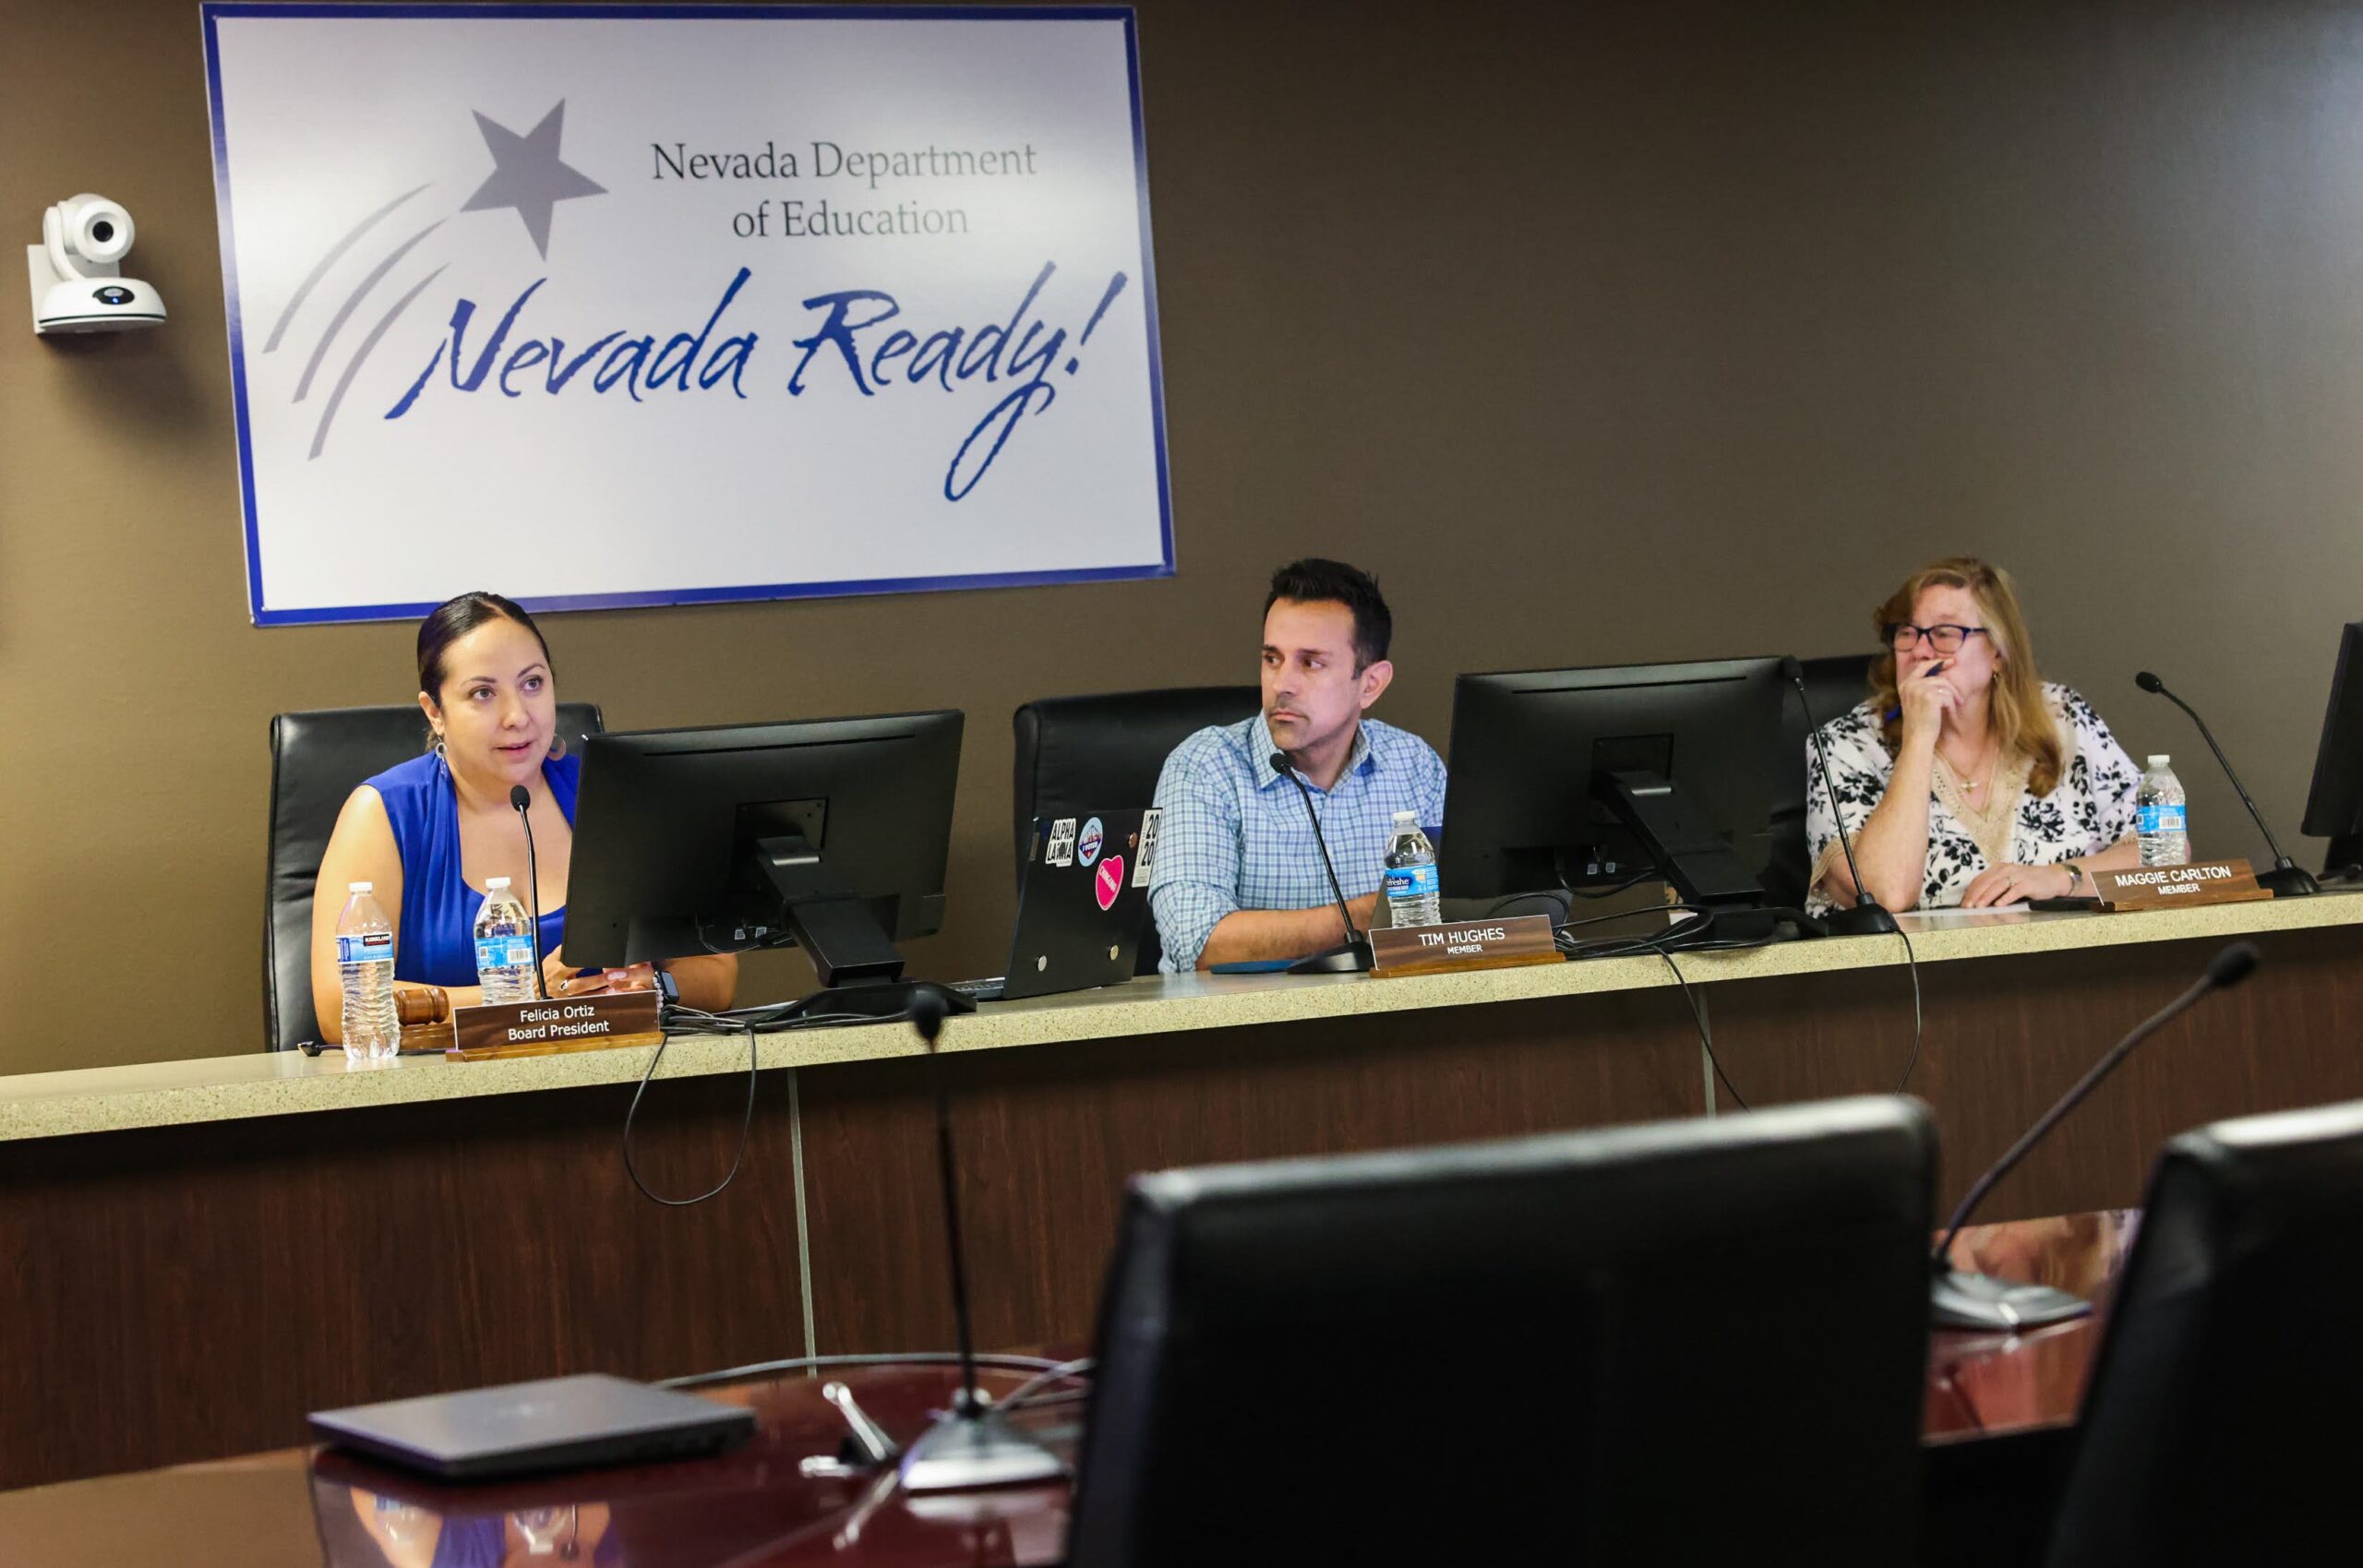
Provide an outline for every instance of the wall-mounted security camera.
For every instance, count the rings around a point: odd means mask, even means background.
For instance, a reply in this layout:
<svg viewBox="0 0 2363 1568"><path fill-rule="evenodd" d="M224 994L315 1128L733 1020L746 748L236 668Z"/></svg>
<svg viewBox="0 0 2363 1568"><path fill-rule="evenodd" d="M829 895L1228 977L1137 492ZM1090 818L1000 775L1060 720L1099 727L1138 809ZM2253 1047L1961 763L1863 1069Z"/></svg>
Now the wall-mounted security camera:
<svg viewBox="0 0 2363 1568"><path fill-rule="evenodd" d="M37 334L102 332L161 325L167 315L158 290L143 281L121 276L121 263L132 246L136 232L130 213L119 204L87 192L49 207L43 214L42 244L27 246L34 324Z"/></svg>

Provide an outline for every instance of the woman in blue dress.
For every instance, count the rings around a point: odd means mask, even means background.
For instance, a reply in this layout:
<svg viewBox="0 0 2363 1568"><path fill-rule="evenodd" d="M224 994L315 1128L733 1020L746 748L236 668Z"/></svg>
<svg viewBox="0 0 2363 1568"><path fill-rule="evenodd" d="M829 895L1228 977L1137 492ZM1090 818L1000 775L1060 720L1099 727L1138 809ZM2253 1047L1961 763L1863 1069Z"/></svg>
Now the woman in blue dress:
<svg viewBox="0 0 2363 1568"><path fill-rule="evenodd" d="M440 987L455 1008L478 1002L473 933L487 879L505 876L521 891L528 884L524 827L510 803L513 785L529 789L539 870L540 943L546 988L551 997L654 984L654 969L672 973L686 1004L713 1009L728 1007L735 992L738 961L731 955L699 955L580 975L563 961L562 945L580 759L566 756L557 732L557 699L548 647L527 612L500 595L474 592L441 604L423 621L417 639L418 701L435 738L430 751L364 782L346 801L324 854L316 886L312 939L312 987L323 1037L340 1044L342 1000L334 932L352 882L367 881L395 927L397 988Z"/></svg>

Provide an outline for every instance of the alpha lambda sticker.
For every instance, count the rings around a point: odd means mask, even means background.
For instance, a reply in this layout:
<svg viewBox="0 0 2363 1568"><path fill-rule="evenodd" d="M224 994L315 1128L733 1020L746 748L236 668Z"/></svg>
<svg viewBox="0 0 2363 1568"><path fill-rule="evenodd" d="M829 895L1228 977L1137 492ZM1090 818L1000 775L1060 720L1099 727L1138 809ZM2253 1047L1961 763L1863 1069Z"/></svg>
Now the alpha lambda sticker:
<svg viewBox="0 0 2363 1568"><path fill-rule="evenodd" d="M1061 819L1053 821L1048 841L1044 860L1046 866L1062 868L1074 864L1077 819Z"/></svg>

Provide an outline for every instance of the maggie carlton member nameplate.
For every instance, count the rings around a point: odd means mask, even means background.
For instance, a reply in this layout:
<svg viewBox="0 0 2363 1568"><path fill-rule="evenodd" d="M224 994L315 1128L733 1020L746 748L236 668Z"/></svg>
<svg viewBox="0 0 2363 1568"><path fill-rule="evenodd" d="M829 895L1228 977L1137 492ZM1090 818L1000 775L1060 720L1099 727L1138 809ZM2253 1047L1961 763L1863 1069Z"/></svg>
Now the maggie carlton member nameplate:
<svg viewBox="0 0 2363 1568"><path fill-rule="evenodd" d="M453 1013L455 1039L446 1055L455 1060L476 1060L655 1043L662 1038L659 1016L660 997L654 989L462 1008Z"/></svg>
<svg viewBox="0 0 2363 1568"><path fill-rule="evenodd" d="M2101 906L2114 912L2258 901L2273 898L2272 892L2260 886L2249 863L2241 858L2179 865L2133 868L2093 873L2095 892Z"/></svg>

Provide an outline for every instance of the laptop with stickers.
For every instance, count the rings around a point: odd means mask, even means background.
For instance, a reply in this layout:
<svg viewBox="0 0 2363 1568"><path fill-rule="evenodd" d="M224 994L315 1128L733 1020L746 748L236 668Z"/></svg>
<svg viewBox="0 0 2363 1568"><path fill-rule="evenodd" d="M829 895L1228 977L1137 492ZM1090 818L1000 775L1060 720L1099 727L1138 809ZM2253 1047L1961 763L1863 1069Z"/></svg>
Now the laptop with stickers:
<svg viewBox="0 0 2363 1568"><path fill-rule="evenodd" d="M1018 891L1018 908L1008 970L1002 980L954 987L976 1000L1017 999L1122 983L1134 977L1138 951L1149 919L1148 892L1160 813L1153 809L1100 812L1038 820Z"/></svg>

